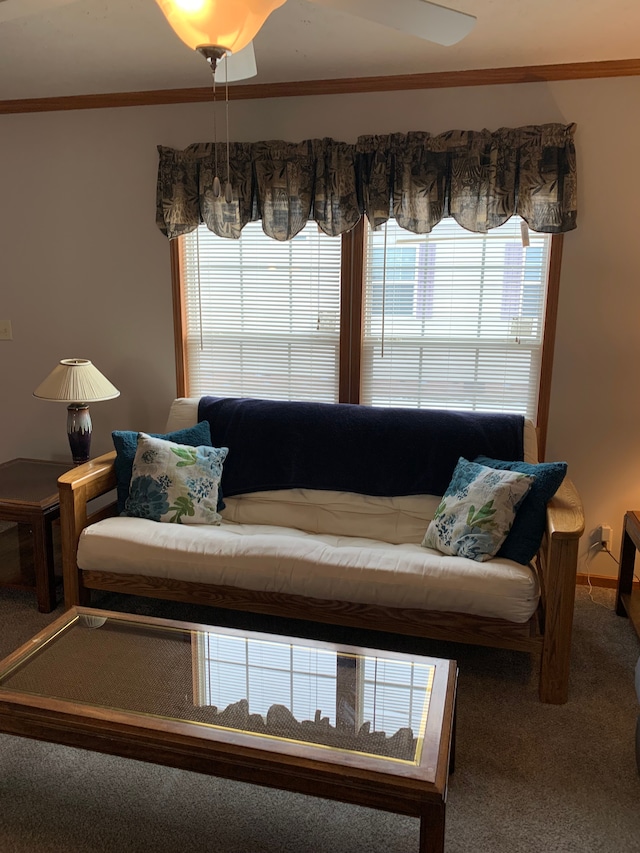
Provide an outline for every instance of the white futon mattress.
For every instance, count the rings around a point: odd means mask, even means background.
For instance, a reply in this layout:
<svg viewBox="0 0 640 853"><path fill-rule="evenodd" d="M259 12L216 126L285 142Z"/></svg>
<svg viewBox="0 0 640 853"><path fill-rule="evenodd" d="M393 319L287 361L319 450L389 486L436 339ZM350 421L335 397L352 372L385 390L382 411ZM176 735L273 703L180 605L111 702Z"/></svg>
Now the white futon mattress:
<svg viewBox="0 0 640 853"><path fill-rule="evenodd" d="M536 610L539 597L539 583L534 569L502 558L483 562L441 554L418 544L392 544L372 539L307 532L293 528L223 521L220 526L163 524L133 517L114 517L92 524L81 533L78 549L78 566L87 570L130 573L157 577L358 603L454 612L501 618L518 623L526 622Z"/></svg>

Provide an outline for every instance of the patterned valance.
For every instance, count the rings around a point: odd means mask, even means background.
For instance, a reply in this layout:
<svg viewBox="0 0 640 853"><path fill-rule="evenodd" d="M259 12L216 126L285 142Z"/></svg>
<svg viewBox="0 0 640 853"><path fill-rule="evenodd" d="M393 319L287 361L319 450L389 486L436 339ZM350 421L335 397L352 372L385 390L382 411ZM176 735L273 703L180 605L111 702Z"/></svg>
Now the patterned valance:
<svg viewBox="0 0 640 853"><path fill-rule="evenodd" d="M213 194L216 156L214 143L198 143L181 150L158 146L157 225L169 239L188 233L202 223L221 237L239 238L245 223L261 219L265 234L281 242L292 239L311 219L327 234L334 237L351 229L364 214L375 228L393 217L400 226L415 233L428 233L443 217L450 216L469 231L483 233L504 223L514 214L520 215L535 232L560 233L576 228L576 166L574 140L575 125L548 124L493 131L451 131L434 136L426 132L359 137L355 145L326 138L300 142L268 141L253 143L230 143L229 160L233 199L231 204ZM226 145L218 143L219 178L226 183Z"/></svg>

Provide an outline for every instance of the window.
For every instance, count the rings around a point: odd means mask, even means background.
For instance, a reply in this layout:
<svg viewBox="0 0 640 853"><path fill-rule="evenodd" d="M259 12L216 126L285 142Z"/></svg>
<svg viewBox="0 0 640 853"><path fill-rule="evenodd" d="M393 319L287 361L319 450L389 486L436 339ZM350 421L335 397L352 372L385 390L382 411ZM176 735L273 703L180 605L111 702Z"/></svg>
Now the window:
<svg viewBox="0 0 640 853"><path fill-rule="evenodd" d="M481 235L463 230L453 219L444 219L428 235L413 235L390 221L378 231L369 233L365 259L364 308L360 400L368 405L516 412L535 419L542 350L550 237L531 233L529 247L523 247L519 219Z"/></svg>
<svg viewBox="0 0 640 853"><path fill-rule="evenodd" d="M183 245L182 262L184 313L184 341L189 393L194 396L213 392L217 395L307 400L330 402L337 400L340 334L341 241L327 237L311 222L292 241L278 242L265 236L258 221L244 227L240 240L221 239L202 226L181 240Z"/></svg>
<svg viewBox="0 0 640 853"><path fill-rule="evenodd" d="M270 707L275 704L285 705L298 720L313 719L316 709L320 709L330 717L331 723L335 725L337 655L309 647L273 642L257 641L209 633L197 634L197 683L199 687L198 705L214 705L220 710L243 699L248 701L250 713L260 714L266 719Z"/></svg>
<svg viewBox="0 0 640 853"><path fill-rule="evenodd" d="M423 731L434 675L434 665L376 657L352 655L298 644L249 639L205 632L195 632L193 650L194 704L201 707L212 706L221 711L245 699L250 714L259 714L266 721L271 708L276 704L289 709L298 722L326 718L331 726L349 726L357 732L367 720L373 732L385 732L390 736L402 728L411 728L417 736Z"/></svg>
<svg viewBox="0 0 640 853"><path fill-rule="evenodd" d="M375 232L364 221L342 238L328 238L312 221L291 241L281 243L265 236L259 222L249 223L237 241L217 237L204 226L172 242L177 325L178 393L352 402L374 405L518 412L535 420L542 429L542 449L548 401L561 237L530 232L528 247L523 245L520 219L514 216L506 224L483 235L466 231L452 219L443 219L430 234L417 235L400 228L393 219Z"/></svg>
<svg viewBox="0 0 640 853"><path fill-rule="evenodd" d="M368 264L370 289L369 294L371 315L413 316L416 311L416 291L417 279L420 275L420 264L417 247L396 245L387 249L378 241L372 242L367 260Z"/></svg>

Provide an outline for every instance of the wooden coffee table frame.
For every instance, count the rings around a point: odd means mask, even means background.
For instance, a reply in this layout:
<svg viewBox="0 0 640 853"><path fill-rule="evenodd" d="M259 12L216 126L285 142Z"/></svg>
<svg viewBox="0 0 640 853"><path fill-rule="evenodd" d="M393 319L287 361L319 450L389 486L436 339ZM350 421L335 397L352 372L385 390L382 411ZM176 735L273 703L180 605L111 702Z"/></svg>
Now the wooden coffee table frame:
<svg viewBox="0 0 640 853"><path fill-rule="evenodd" d="M200 727L190 723L92 706L83 706L62 700L19 693L0 687L0 732L133 759L411 816L420 819L420 853L442 853L444 849L446 799L449 769L453 762L457 669L455 661L426 658L436 666L423 749L419 765L381 759L356 753L337 752L306 744L260 738L240 732ZM49 638L80 613L189 630L212 631L212 626L201 625L74 607L0 663L2 674L39 642ZM310 645L361 654L381 652L372 650L303 640ZM384 651L384 657L406 660L406 655ZM269 640L270 635L251 632L251 636Z"/></svg>

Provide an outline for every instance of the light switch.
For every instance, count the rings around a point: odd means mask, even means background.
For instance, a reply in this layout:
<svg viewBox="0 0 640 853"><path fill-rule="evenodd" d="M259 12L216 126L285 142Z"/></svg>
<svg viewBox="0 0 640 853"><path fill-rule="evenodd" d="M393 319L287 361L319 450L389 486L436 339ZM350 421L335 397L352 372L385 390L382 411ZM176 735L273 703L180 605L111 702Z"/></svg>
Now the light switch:
<svg viewBox="0 0 640 853"><path fill-rule="evenodd" d="M12 328L10 320L0 320L0 340L12 340Z"/></svg>

